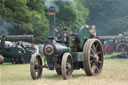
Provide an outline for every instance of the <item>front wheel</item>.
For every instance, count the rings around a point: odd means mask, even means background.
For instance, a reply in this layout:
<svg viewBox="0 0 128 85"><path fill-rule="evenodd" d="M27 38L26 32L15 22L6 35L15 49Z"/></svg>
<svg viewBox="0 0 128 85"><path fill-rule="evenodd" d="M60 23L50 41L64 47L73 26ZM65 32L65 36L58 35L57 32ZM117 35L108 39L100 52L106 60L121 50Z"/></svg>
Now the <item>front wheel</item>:
<svg viewBox="0 0 128 85"><path fill-rule="evenodd" d="M4 60L4 58L1 54L0 56L0 64L3 64Z"/></svg>
<svg viewBox="0 0 128 85"><path fill-rule="evenodd" d="M62 58L61 69L63 79L66 80L70 78L72 78L73 66L72 57L70 53L65 53Z"/></svg>
<svg viewBox="0 0 128 85"><path fill-rule="evenodd" d="M85 71L88 76L94 76L100 74L102 70L103 64L103 58L104 60L103 55L103 49L101 44L99 40L97 39L90 39L88 40L87 40L84 46L83 53L84 51L84 60L83 64L84 68Z"/></svg>
<svg viewBox="0 0 128 85"><path fill-rule="evenodd" d="M42 60L39 54L38 56L37 53L35 56L33 53L33 55L30 62L30 70L32 79L35 80L41 78L42 74Z"/></svg>

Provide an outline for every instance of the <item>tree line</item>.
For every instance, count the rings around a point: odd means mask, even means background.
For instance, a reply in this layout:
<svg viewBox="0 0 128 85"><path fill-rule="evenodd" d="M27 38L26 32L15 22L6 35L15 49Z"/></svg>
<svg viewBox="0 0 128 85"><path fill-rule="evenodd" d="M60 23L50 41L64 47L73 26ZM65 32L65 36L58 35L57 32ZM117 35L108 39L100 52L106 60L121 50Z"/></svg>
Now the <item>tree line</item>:
<svg viewBox="0 0 128 85"><path fill-rule="evenodd" d="M48 8L50 6L55 6L56 10L57 8L56 19L56 28L58 28L59 24L64 24L64 25L68 30L69 31L74 31L78 29L82 26L86 24L93 25L91 24L95 24L97 26L97 30L99 35L106 35L119 34L117 33L126 31L126 28L128 24L127 12L128 12L125 7L128 3L128 2L118 2L120 1L115 2L114 0L0 0L0 22L1 24L3 20L12 24L14 29L9 31L9 34L34 34L38 41L45 42L49 33ZM110 31L116 30L114 29L118 30L114 33L110 33ZM126 10L124 11L120 10L122 9ZM113 15L117 14L116 15L116 16ZM0 28L0 29L4 29L2 28Z"/></svg>

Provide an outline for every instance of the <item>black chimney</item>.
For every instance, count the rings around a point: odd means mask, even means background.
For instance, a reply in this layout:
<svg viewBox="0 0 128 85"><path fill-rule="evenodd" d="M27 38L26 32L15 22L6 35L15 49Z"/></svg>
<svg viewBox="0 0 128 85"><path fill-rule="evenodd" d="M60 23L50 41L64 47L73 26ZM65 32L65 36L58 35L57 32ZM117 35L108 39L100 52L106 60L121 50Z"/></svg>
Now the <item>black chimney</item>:
<svg viewBox="0 0 128 85"><path fill-rule="evenodd" d="M50 35L49 38L54 39L55 35L55 16L56 12L54 7L50 7L48 12L49 16L49 22L50 28L49 26L50 30L49 28L50 31Z"/></svg>

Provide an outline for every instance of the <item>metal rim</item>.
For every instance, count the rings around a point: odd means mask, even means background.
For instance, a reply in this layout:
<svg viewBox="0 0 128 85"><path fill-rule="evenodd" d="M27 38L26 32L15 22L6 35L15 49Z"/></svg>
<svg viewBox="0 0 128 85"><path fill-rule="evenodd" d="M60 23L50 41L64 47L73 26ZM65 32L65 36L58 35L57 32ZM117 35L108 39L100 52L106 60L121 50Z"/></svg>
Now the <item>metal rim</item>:
<svg viewBox="0 0 128 85"><path fill-rule="evenodd" d="M24 48L22 47L17 49L19 50L19 52L23 54L26 54L26 52Z"/></svg>
<svg viewBox="0 0 128 85"><path fill-rule="evenodd" d="M103 55L103 49L101 44L99 40L97 39L91 39L87 40L87 41L84 46L83 53L84 51L84 63L83 61L84 70L88 76L94 76L100 74L102 70L103 64L103 58L104 60Z"/></svg>
<svg viewBox="0 0 128 85"><path fill-rule="evenodd" d="M116 48L116 51L119 52L128 52L128 44L126 43L119 43Z"/></svg>
<svg viewBox="0 0 128 85"><path fill-rule="evenodd" d="M73 67L72 58L71 54L69 53L65 53L63 56L62 60L61 69L63 79L66 80L72 78Z"/></svg>
<svg viewBox="0 0 128 85"><path fill-rule="evenodd" d="M30 70L33 81L34 80L41 78L42 74L42 61L40 56L39 55L35 55L33 56L32 56L30 64Z"/></svg>

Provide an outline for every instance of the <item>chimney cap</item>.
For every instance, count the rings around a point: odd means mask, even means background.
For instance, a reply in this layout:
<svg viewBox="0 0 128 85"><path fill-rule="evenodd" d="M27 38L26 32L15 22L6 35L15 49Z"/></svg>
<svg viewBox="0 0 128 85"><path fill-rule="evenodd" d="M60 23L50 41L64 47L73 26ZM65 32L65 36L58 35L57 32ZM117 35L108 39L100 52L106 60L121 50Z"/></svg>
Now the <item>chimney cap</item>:
<svg viewBox="0 0 128 85"><path fill-rule="evenodd" d="M56 12L55 7L51 6L49 9L49 12L55 12L55 10Z"/></svg>

